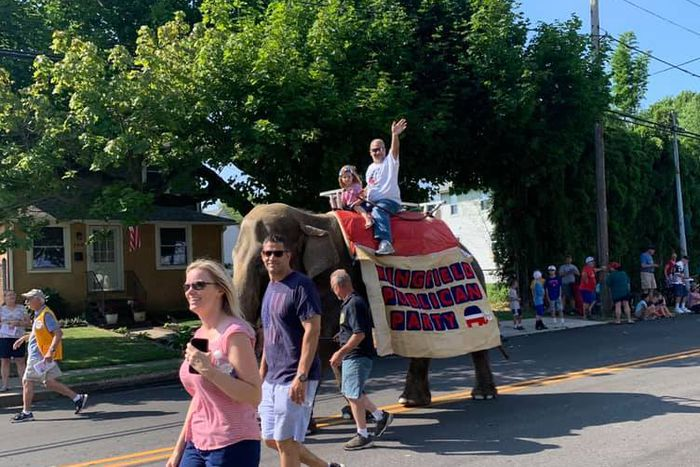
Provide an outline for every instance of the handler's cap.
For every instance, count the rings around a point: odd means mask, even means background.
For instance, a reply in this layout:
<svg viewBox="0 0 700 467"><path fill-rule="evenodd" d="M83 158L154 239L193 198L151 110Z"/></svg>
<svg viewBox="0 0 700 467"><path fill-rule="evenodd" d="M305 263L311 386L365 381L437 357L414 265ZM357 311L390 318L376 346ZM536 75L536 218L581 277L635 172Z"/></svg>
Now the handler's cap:
<svg viewBox="0 0 700 467"><path fill-rule="evenodd" d="M27 299L38 297L45 300L46 298L42 290L38 289L35 288L28 291L20 295L24 298Z"/></svg>
<svg viewBox="0 0 700 467"><path fill-rule="evenodd" d="M595 258L591 256L589 256L585 258L585 264L592 263L595 261Z"/></svg>
<svg viewBox="0 0 700 467"><path fill-rule="evenodd" d="M556 271L556 266L552 265L549 265L547 269L549 271Z"/></svg>

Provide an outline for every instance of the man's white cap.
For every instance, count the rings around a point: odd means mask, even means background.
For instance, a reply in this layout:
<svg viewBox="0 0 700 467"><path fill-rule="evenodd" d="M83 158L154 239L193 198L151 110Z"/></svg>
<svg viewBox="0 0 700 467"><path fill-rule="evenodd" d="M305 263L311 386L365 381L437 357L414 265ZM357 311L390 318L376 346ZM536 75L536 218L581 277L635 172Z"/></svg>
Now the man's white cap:
<svg viewBox="0 0 700 467"><path fill-rule="evenodd" d="M594 257L590 256L589 256L585 258L585 262L586 264L591 263L595 261Z"/></svg>
<svg viewBox="0 0 700 467"><path fill-rule="evenodd" d="M46 298L42 290L38 289L35 288L28 291L20 295L26 299L30 299L36 297L38 297L44 300L46 299Z"/></svg>
<svg viewBox="0 0 700 467"><path fill-rule="evenodd" d="M556 266L553 265L549 265L547 269L549 270L547 271L556 271Z"/></svg>

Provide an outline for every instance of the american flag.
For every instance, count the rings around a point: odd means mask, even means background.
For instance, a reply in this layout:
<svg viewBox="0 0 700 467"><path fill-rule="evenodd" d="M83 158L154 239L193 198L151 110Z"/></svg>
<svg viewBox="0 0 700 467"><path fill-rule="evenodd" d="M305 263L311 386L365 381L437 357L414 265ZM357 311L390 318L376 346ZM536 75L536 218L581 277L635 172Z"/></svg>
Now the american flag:
<svg viewBox="0 0 700 467"><path fill-rule="evenodd" d="M129 238L129 251L132 252L140 248L141 246L141 237L140 230L139 226L128 226Z"/></svg>

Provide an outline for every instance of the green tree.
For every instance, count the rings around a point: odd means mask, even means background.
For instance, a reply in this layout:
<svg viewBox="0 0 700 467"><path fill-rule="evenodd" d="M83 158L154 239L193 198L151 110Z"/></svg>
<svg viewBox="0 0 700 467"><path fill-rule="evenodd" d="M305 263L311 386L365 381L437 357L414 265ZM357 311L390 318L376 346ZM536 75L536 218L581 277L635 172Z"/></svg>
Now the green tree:
<svg viewBox="0 0 700 467"><path fill-rule="evenodd" d="M612 73L612 104L623 112L632 113L637 113L647 89L649 56L638 51L638 45L634 32L625 32L620 35L618 44L612 54L610 62Z"/></svg>

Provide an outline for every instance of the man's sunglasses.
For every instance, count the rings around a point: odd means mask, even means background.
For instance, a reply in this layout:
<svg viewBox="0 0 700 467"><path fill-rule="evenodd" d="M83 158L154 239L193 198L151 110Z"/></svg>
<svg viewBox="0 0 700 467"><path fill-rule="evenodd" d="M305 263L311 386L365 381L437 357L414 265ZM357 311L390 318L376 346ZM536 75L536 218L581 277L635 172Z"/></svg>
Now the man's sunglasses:
<svg viewBox="0 0 700 467"><path fill-rule="evenodd" d="M190 284L186 283L183 284L183 290L186 292L191 288L196 291L200 291L204 289L208 285L213 285L216 283L212 282L201 281L197 281Z"/></svg>
<svg viewBox="0 0 700 467"><path fill-rule="evenodd" d="M264 250L263 252L262 250L262 255L266 257L274 256L279 258L283 256L283 254L288 250Z"/></svg>

